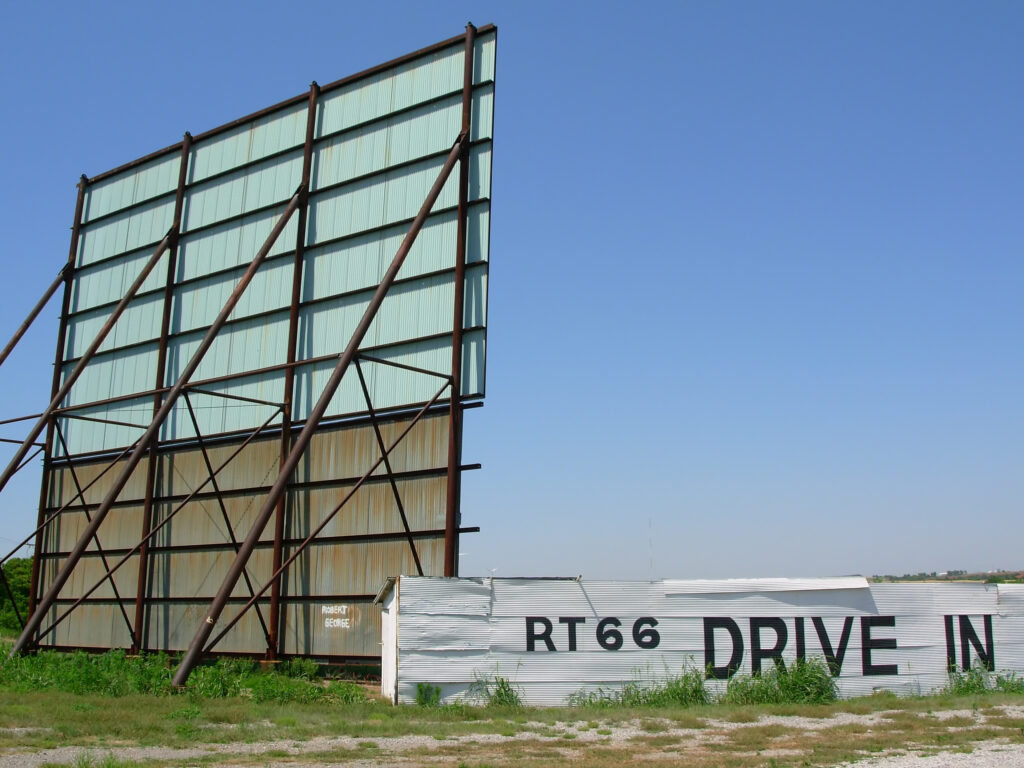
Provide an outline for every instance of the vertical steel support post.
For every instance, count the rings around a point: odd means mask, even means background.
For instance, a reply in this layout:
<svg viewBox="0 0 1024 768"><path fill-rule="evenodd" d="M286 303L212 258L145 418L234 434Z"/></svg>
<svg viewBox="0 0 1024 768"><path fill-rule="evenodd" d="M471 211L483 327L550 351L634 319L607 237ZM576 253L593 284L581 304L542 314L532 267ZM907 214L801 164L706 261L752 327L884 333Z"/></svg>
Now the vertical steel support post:
<svg viewBox="0 0 1024 768"><path fill-rule="evenodd" d="M320 91L319 85L314 80L310 86L303 160L302 183L304 192L299 208L295 250L287 348L287 365L285 372L281 442L280 449L279 471L283 470L291 448L291 424L294 417L293 404L299 309L301 301L301 295L309 195L318 98ZM281 639L285 630L285 615L281 608L281 576L273 580L271 592L269 617L271 641L267 657L272 660L280 654ZM283 554L283 542L288 496L286 488L279 501L276 509L272 566L275 573L280 566Z"/></svg>
<svg viewBox="0 0 1024 768"><path fill-rule="evenodd" d="M66 272L72 267L65 265L23 322L0 354L0 366L4 362L28 329L62 283L66 282Z"/></svg>
<svg viewBox="0 0 1024 768"><path fill-rule="evenodd" d="M154 388L153 416L158 415L162 402L162 389L165 385L165 375L168 341L173 303L173 291L176 278L178 249L182 225L184 199L192 141L191 133L187 132L183 136L172 228L172 239L169 251L163 300L161 330L159 339ZM149 574L149 535L154 514L153 505L159 462L159 436L151 446L149 452L143 510L141 546L139 553L134 630L132 640L132 651L136 653L145 650L147 645L145 614Z"/></svg>
<svg viewBox="0 0 1024 768"><path fill-rule="evenodd" d="M43 614L51 606L77 564L89 541L101 524L134 470L138 466L191 377L197 369L254 276L295 211L300 197L300 192L295 193L265 242L234 289L176 382L167 393L160 410L147 429L95 513L95 517L82 533L44 596L36 613L31 616L22 633L11 649L10 655L20 654L33 638L41 623ZM170 238L170 234L164 240L165 244Z"/></svg>
<svg viewBox="0 0 1024 768"><path fill-rule="evenodd" d="M64 271L64 288L60 318L56 353L51 390L51 407L60 389L68 318L71 298L71 282L74 274L79 245L80 229L86 191L89 181L83 173L77 185L78 190L68 258ZM37 530L31 573L28 613L31 618L36 605L39 583L40 558L45 532L45 510L48 505L54 433L52 419L46 418L46 435L44 443L43 469L41 483Z"/></svg>
<svg viewBox="0 0 1024 768"><path fill-rule="evenodd" d="M202 655L204 646L224 608L249 558L288 484L290 479L314 434L379 309L446 182L469 137L464 133L459 136L389 267L379 284L364 313L300 433L296 438L287 460L270 490L225 579L211 604L175 674L172 682L176 686L183 686L192 670Z"/></svg>
<svg viewBox="0 0 1024 768"><path fill-rule="evenodd" d="M455 266L454 306L452 339L451 388L449 406L449 433L443 575L454 578L458 572L458 528L460 523L461 459L461 431L462 413L461 409L464 311L465 272L467 245L469 167L469 140L463 144L459 165L458 214ZM473 72L476 28L470 23L466 28L462 106L462 133L468 137L471 129Z"/></svg>

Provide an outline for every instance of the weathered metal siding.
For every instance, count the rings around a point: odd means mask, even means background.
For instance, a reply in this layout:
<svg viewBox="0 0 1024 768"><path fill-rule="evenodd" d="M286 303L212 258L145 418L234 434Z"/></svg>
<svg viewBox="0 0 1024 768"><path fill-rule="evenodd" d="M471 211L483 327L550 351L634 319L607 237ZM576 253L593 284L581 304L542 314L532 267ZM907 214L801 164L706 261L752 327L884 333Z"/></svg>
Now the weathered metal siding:
<svg viewBox="0 0 1024 768"><path fill-rule="evenodd" d="M279 437L255 440L217 476L221 502L208 487L202 496L181 506L181 502L208 477L201 451L189 447L160 455L154 528L169 520L155 535L149 555L150 586L146 616L150 648L183 650L195 628L194 618L205 609L224 576L234 552L225 515L237 540L247 532L279 461ZM378 470L287 572L281 590L286 609L283 653L341 656L377 656L379 649L379 611L371 599L387 576L416 571L393 493L383 469ZM372 425L363 423L323 429L297 471L285 529L285 556L321 522L380 454ZM424 572L441 573L443 564L447 418L442 414L423 418L390 455L398 489ZM90 619L62 623L44 644L67 646L118 647L128 635L111 586L104 581L79 610ZM138 468L97 534L111 567L137 544L146 473ZM49 527L41 583L50 584L61 558L72 547L86 525L85 511L68 509ZM105 569L93 545L63 589L51 620L103 577ZM221 650L260 654L267 646L256 615L245 619ZM274 531L268 527L246 569L257 587L270 578ZM49 514L76 497L76 486L68 468L55 471ZM138 555L133 556L113 575L119 594L131 604L138 575ZM104 460L74 466L78 483L85 487L102 472L115 473ZM219 467L238 446L229 442L208 447L212 466ZM381 433L388 444L409 425L409 418L381 423ZM85 504L94 507L100 502L101 483L85 491ZM251 596L242 580L232 594L238 605ZM343 615L330 606L346 605ZM347 624L326 620L348 617Z"/></svg>
<svg viewBox="0 0 1024 768"><path fill-rule="evenodd" d="M171 244L65 398L47 475L43 515L57 515L40 541L41 574L36 595L44 594L126 461L109 462L141 436L159 405L155 390L174 384L300 185L306 156L310 162L308 208L292 217L190 380L196 388L178 401L161 428L149 485L147 461L137 466L42 626L42 645L102 647L129 646L137 596L143 629L134 642L146 648L184 649L234 556L233 540L244 538L282 464L282 428L295 432L303 423L462 128L465 44L456 39L318 90L113 171L85 183L60 370L66 380L164 237ZM444 573L450 418L444 396L389 457L408 532L382 465L282 577L280 652L333 656L379 655L380 613L371 598L386 577L417 570L410 537L424 574ZM444 187L361 346L361 371L386 445L408 426L413 409L433 399L451 373L460 192L456 172ZM468 166L461 398L481 397L484 393L496 30L485 27L474 42ZM315 437L286 494L281 553L287 558L381 454L357 373L350 370L326 412L328 427ZM258 653L268 650L260 617L251 611L216 650ZM246 570L259 588L273 573L274 525L265 528ZM290 332L297 333L291 410L279 414L286 398ZM207 485L208 463L218 468L268 420L270 431L253 440ZM224 620L229 621L251 593L244 579L235 586ZM82 598L71 619L48 632L49 623ZM141 556L137 549L147 525L157 529ZM83 597L123 557L114 578ZM291 306L297 268L299 303ZM386 362L436 372L435 377Z"/></svg>
<svg viewBox="0 0 1024 768"><path fill-rule="evenodd" d="M530 704L561 705L574 693L617 689L628 680L652 684L685 668L728 667L735 647L726 622L731 622L742 642L738 674L752 674L755 641L761 651L778 649L784 662L792 665L802 642L808 657L824 657L826 644L843 660L836 680L841 696L858 696L882 689L904 694L927 693L948 684L948 663L977 664L979 652L992 657L996 670L1024 673L1024 586L973 584L869 584L863 579L684 582L616 582L569 579L441 579L402 577L393 619L397 624L397 649L384 648L382 679L397 679L397 699L414 701L418 682L440 686L444 701L466 699L475 680L497 674L507 677ZM612 616L620 623L604 625L621 633L622 645L616 649L603 648L598 637L598 623ZM656 647L646 647L632 635L638 621L640 630L655 629L660 637ZM544 621L550 622L552 652L542 638ZM576 648L570 650L569 621L576 621ZM723 691L726 679L708 680L709 689ZM769 655L758 655L763 669L774 663ZM534 651L528 651L529 626L533 626ZM710 623L713 643L707 642Z"/></svg>

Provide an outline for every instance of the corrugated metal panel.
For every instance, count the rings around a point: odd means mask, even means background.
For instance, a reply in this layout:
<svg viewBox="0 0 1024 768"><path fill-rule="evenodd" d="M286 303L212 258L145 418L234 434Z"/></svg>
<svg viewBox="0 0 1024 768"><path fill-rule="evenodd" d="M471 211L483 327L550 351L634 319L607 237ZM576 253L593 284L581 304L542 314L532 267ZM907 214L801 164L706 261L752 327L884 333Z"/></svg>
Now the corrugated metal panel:
<svg viewBox="0 0 1024 768"><path fill-rule="evenodd" d="M283 638L283 652L287 654L299 654L309 656L376 656L380 653L381 624L379 607L367 600L340 602L306 602L289 604L286 608L286 628Z"/></svg>
<svg viewBox="0 0 1024 768"><path fill-rule="evenodd" d="M190 181L199 182L213 175L294 147L301 147L304 141L306 126L306 104L300 104L198 142L193 146Z"/></svg>
<svg viewBox="0 0 1024 768"><path fill-rule="evenodd" d="M163 199L136 206L107 219L81 227L79 239L79 256L76 266L81 266L149 246L156 246L165 236L173 221L174 198L167 200Z"/></svg>
<svg viewBox="0 0 1024 768"><path fill-rule="evenodd" d="M300 150L236 172L190 189L187 195L183 225L185 231L196 229L276 203L286 203L296 191L302 170L302 154Z"/></svg>
<svg viewBox="0 0 1024 768"><path fill-rule="evenodd" d="M89 185L86 192L82 221L87 222L110 213L133 206L162 194L173 193L177 185L180 158L176 155L169 155L151 161L123 174Z"/></svg>
<svg viewBox="0 0 1024 768"><path fill-rule="evenodd" d="M236 286L244 271L241 267L231 273L209 277L174 289L171 316L173 333L209 328ZM294 266L292 260L280 259L264 265L256 274L231 315L231 321L274 309L287 310L290 304Z"/></svg>
<svg viewBox="0 0 1024 768"><path fill-rule="evenodd" d="M997 589L999 612L1004 615L1019 614L1024 614L1024 584L998 584Z"/></svg>
<svg viewBox="0 0 1024 768"><path fill-rule="evenodd" d="M102 424L66 418L58 419L61 430L67 442L71 454L108 450L131 444L141 435L151 419L152 411L152 398L144 397L124 401L112 406L99 406L76 409L76 415L93 418L101 418L131 424L139 424L138 428L114 424ZM65 456L64 450L59 443L55 445L54 456Z"/></svg>
<svg viewBox="0 0 1024 768"><path fill-rule="evenodd" d="M127 350L118 350L98 356L86 367L65 401L65 406L84 404L108 398L117 397L151 390L156 379L157 346L155 342L148 345ZM65 376L73 369L74 363L66 363L64 367ZM103 424L88 428L103 429ZM115 415L110 419L119 420Z"/></svg>
<svg viewBox="0 0 1024 768"><path fill-rule="evenodd" d="M72 283L72 298L70 307L73 312L83 311L101 304L119 301L137 277L155 249L147 248L130 253L114 261L82 268L78 270ZM162 261L150 274L140 288L140 294L162 288L166 280L166 261Z"/></svg>
<svg viewBox="0 0 1024 768"><path fill-rule="evenodd" d="M382 409L408 403L427 402L444 383L440 379L387 366L364 363L364 370L375 408ZM444 338L399 345L387 349L373 350L372 356L380 359L395 360L423 369L441 373L450 369L450 341ZM297 383L295 405L295 418L305 418L321 392L333 368L334 360L301 366L297 370ZM483 352L485 340L483 331L472 331L464 335L463 396L483 394ZM328 414L356 413L365 410L365 400L357 378L346 376L328 408Z"/></svg>
<svg viewBox="0 0 1024 768"><path fill-rule="evenodd" d="M148 647L177 651L183 651L192 639L198 624L205 616L209 606L208 600L189 604L149 604L146 611L146 624L148 635ZM266 652L266 642L256 613L250 609L241 619L236 630L228 635L218 646L218 652L261 654ZM240 605L229 603L222 614L223 621L231 620L237 615ZM268 612L267 603L261 602L264 617Z"/></svg>
<svg viewBox="0 0 1024 768"><path fill-rule="evenodd" d="M308 243L315 244L412 219L416 215L428 191L436 179L444 161L443 157L423 161L333 189L323 191L311 196L308 230ZM470 155L470 174L469 197L470 201L490 197L490 144L472 148ZM435 206L435 210L456 206L458 197L458 176L453 174L446 183Z"/></svg>
<svg viewBox="0 0 1024 768"><path fill-rule="evenodd" d="M304 255L303 302L376 286L406 234L407 226L399 225L386 230L308 249ZM455 210L432 215L417 238L399 274L401 280L446 269L454 269L457 219ZM467 236L467 264L487 262L489 216L486 207L478 205L469 209Z"/></svg>
<svg viewBox="0 0 1024 768"><path fill-rule="evenodd" d="M113 647L122 648L131 646L131 639L121 614L116 604L86 604L76 609L73 622L66 621L58 625L56 629L40 639L40 644L44 646L51 645L103 649ZM65 608L62 604L56 604L47 614L43 623L45 628L62 613Z"/></svg>
<svg viewBox="0 0 1024 768"><path fill-rule="evenodd" d="M160 334L163 304L163 297L159 294L151 294L131 302L99 348L100 353L111 351L115 348L158 339ZM111 308L102 308L74 316L67 321L66 360L81 356L93 341L100 329L110 318Z"/></svg>
<svg viewBox="0 0 1024 768"><path fill-rule="evenodd" d="M221 270L242 265L248 266L284 212L285 205L271 210L249 215L238 221L183 235L180 241L178 259L178 280L188 280ZM273 256L294 250L297 221L293 216L269 252Z"/></svg>
<svg viewBox="0 0 1024 768"><path fill-rule="evenodd" d="M496 673L508 677L529 704L562 705L574 692L614 689L629 681L654 683L685 668L728 665L735 649L733 633L739 633L740 674L752 674L754 649L780 652L785 663L795 663L800 636L809 658L833 652L840 667L837 683L841 696L865 695L881 688L904 694L924 694L947 684L947 644L955 650L957 664L978 664L977 653L993 656L996 669L1024 673L1024 612L997 614L997 587L980 584L866 584L860 579L790 580L695 582L687 593L687 582L595 582L570 579L431 579L405 576L396 583L398 656L386 656L382 679L397 679L399 700L414 701L417 682L440 686L446 701L466 698L474 681ZM643 647L652 637L635 634L653 628L659 635L657 646ZM603 648L601 631L610 628L621 633L619 638L605 636ZM527 632L531 625L535 650L527 651ZM709 690L723 690L725 681L708 681ZM770 655L763 656L762 666L772 664ZM984 626L991 621L991 644Z"/></svg>

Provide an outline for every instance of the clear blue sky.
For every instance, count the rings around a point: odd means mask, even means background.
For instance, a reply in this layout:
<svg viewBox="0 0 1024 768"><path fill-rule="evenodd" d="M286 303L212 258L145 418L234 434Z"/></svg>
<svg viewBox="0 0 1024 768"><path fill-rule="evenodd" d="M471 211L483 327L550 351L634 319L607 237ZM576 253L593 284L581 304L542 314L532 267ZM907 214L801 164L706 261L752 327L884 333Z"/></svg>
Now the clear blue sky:
<svg viewBox="0 0 1024 768"><path fill-rule="evenodd" d="M464 479L464 519L484 530L463 540L462 573L630 578L814 575L1024 567L1024 4L965 2L479 3L195 3L6 3L0 12L1 193L0 335L6 340L66 258L77 175L97 173L290 96L463 31L465 21L499 24L487 406L467 415L465 458L485 465ZM49 390L58 300L0 372L0 410L5 417L41 410ZM39 480L27 475L0 499L0 544L33 527Z"/></svg>

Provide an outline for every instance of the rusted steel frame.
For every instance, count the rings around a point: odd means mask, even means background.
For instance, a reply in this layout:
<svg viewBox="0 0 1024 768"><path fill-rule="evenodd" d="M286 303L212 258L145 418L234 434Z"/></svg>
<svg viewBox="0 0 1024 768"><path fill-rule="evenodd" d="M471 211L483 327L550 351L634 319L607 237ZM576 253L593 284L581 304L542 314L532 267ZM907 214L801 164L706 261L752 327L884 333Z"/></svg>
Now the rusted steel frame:
<svg viewBox="0 0 1024 768"><path fill-rule="evenodd" d="M189 386L186 391L196 394L200 394L253 404L277 407L281 407L283 403L264 400L243 396L207 390Z"/></svg>
<svg viewBox="0 0 1024 768"><path fill-rule="evenodd" d="M34 414L18 417L0 420L0 425L5 425L39 418L43 415L41 414Z"/></svg>
<svg viewBox="0 0 1024 768"><path fill-rule="evenodd" d="M203 653L209 652L238 622L244 614L270 587L272 582L276 579L293 563L380 466L391 451L400 444L427 411L430 405L437 401L443 392L450 387L450 383L445 383L390 445L382 453L379 457L333 509L320 523L292 552L273 574L268 582L253 596L249 600L206 647ZM173 684L177 686L183 685L188 675L181 676L185 664L189 657L186 655L176 673ZM204 636L209 637L213 625L208 619L201 628L210 627ZM219 593L216 599L226 601L225 596ZM197 640L201 634L197 633Z"/></svg>
<svg viewBox="0 0 1024 768"><path fill-rule="evenodd" d="M346 534L330 536L319 536L316 543L327 544L361 543L371 541L389 541L406 539L405 531L360 534ZM195 544L151 545L150 550L151 554L160 553L183 553L223 551L233 547L228 543L211 543ZM413 536L417 539L431 539L444 536L444 528L413 531ZM107 548L106 553L112 557L119 557L128 552L128 548ZM44 559L59 559L68 553L48 552L41 555ZM480 531L479 525L469 527L460 527L459 533L476 533ZM283 539L286 546L296 545L302 542L302 538L292 537ZM265 550L273 545L271 541L262 541L257 544L256 550ZM208 597L192 597L188 599L210 602L213 598L212 595ZM57 603L69 601L74 598L58 598ZM300 595L291 595L290 600L300 599ZM165 599L149 596L150 600ZM374 479L370 478L364 485L368 485ZM247 599L242 597L231 599L242 600Z"/></svg>
<svg viewBox="0 0 1024 768"><path fill-rule="evenodd" d="M40 493L35 552L41 551L44 512L49 490L49 466L52 456L53 434L53 400L59 405L60 401L57 396L61 388L61 380L71 296L71 284L78 252L82 216L86 191L89 181L83 173L79 181L67 263L63 271L65 280L59 324L57 345L51 385L51 406L44 413L39 415L34 434L25 442L35 442L38 436L39 423L45 422L46 430L42 477L40 485ZM30 580L30 588L28 610L30 618L34 611L39 585L39 558L33 558ZM5 480L0 486L0 491L5 486Z"/></svg>
<svg viewBox="0 0 1024 768"><path fill-rule="evenodd" d="M31 617L21 635L12 647L11 654L21 653L38 627L44 612L66 582L86 547L88 539L99 526L136 467L142 460L183 390L209 350L228 316L232 312L260 266L297 207L301 194L297 191L262 247L253 259L250 266L233 291L174 385L167 394L159 411L126 462L97 511L93 522L86 528L68 559L57 574L49 590L41 600L39 616Z"/></svg>
<svg viewBox="0 0 1024 768"><path fill-rule="evenodd" d="M168 336L170 329L179 242L181 233L184 201L192 142L191 134L186 131L182 141L173 217L171 245L169 251L163 296L161 326L159 339L154 387L159 390L165 383ZM145 615L145 601L149 576L148 546L144 543L140 550L135 603L135 630L132 635L132 650L137 653L145 648L146 636L144 631ZM159 434L149 447L142 517L142 541L146 542L152 525L153 509L153 500L159 467ZM156 393L153 397L153 419L159 414L162 403L162 394Z"/></svg>
<svg viewBox="0 0 1024 768"><path fill-rule="evenodd" d="M462 34L423 48L322 86L321 91L328 92L372 76L386 70L456 45L464 39ZM204 140L224 132L295 105L307 99L305 93L288 99L199 134L195 137L194 141ZM179 142L92 177L94 181L105 179L176 151L181 147ZM492 23L479 28L478 34L488 33L496 29Z"/></svg>
<svg viewBox="0 0 1024 768"><path fill-rule="evenodd" d="M317 193L333 192L347 186L357 185L371 179L445 157L447 151L442 149L416 158L395 163L384 168L344 179L318 188ZM215 222L195 226L189 229L190 235L203 233L272 212L287 201L278 200L238 213L230 214ZM401 226L403 222L396 222L386 225L380 225L326 241L317 245L331 244L343 240L367 235L381 229L388 229ZM110 256L90 263L88 268L94 268L120 259L123 256ZM491 144L491 138L474 140L469 143L471 148ZM122 213L131 210L137 206L130 206L118 212ZM149 246L144 244L135 250L144 250ZM284 251L277 256L286 256L291 251ZM439 214L447 209L439 209Z"/></svg>
<svg viewBox="0 0 1024 768"><path fill-rule="evenodd" d="M287 487L298 463L304 453L367 332L396 276L461 153L468 136L464 133L458 137L407 234L373 296L300 433L296 438L288 458L255 520L238 556L232 565L205 619L201 624L174 676L173 685L182 686L203 652L203 648L246 562Z"/></svg>
<svg viewBox="0 0 1024 768"><path fill-rule="evenodd" d="M141 429L145 429L147 425L138 424L108 419L104 419L95 417L90 417L78 415L68 410L61 410L61 416L67 419L122 426Z"/></svg>
<svg viewBox="0 0 1024 768"><path fill-rule="evenodd" d="M265 422L248 436L215 471L217 475L232 461L277 417L279 411L275 411ZM102 578L75 601L64 613L57 617L51 625L37 634L42 637L50 632L79 605L83 603L104 582ZM147 539L150 540L172 520L176 514L188 504L196 494L209 483L209 479L202 483L176 507L157 525L150 532ZM140 542L127 551L109 571L110 576L118 570L140 549L144 542ZM12 649L11 656L16 652Z"/></svg>
<svg viewBox="0 0 1024 768"><path fill-rule="evenodd" d="M411 223L412 217L327 239L317 242L318 247L332 246L385 231L401 229ZM175 282L176 289L195 285L211 279L228 277L239 270L239 265L217 269L197 276L184 278ZM345 291L305 300L303 306L313 306L354 295L368 289L350 289ZM454 270L454 266L439 269L396 280L396 285L446 274ZM73 318L116 306L117 299L70 312L68 317ZM285 250L269 256L265 263L271 264L287 260L294 260L294 250ZM90 262L87 268L92 269L110 263L123 260L127 254L117 254ZM455 205L437 208L431 212L431 219L442 217L447 213L457 213L457 201ZM162 294L163 287L140 291L136 298L140 300ZM282 310L278 309L258 312L245 318L265 316ZM469 202L471 207L489 202L489 198L483 197ZM490 138L472 143L470 147L490 143ZM486 262L474 262L466 267L484 267ZM233 167L229 173L235 173L245 165ZM202 232L203 228L191 229L189 234ZM331 187L324 187L316 192L330 191ZM212 177L207 177L201 183L205 185ZM243 216L251 216L254 211L248 211ZM124 211L115 211L113 215L121 215ZM221 226L224 221L218 221L215 226ZM326 137L320 137L317 141L322 142ZM272 208L281 203L268 205ZM97 218L88 222L93 225Z"/></svg>
<svg viewBox="0 0 1024 768"><path fill-rule="evenodd" d="M321 427L327 429L350 427L369 424L369 420L362 411L326 415L321 423ZM378 419L382 421L401 420L423 404L422 401L382 409L378 411ZM79 462L102 460L111 455L111 451L121 449L117 448L84 452L68 457L60 457L59 461L73 460ZM209 442L230 440L248 435L248 430L232 430L205 435ZM172 451L186 449L190 440L188 437L162 441L162 448ZM483 407L482 395L474 395L472 399L465 398L461 405L462 411ZM300 431L304 423L303 418L291 421L290 429L294 432ZM448 412L447 402L437 408L436 412Z"/></svg>
<svg viewBox="0 0 1024 768"><path fill-rule="evenodd" d="M93 537L93 541L102 564L106 572L106 577L109 581L112 590L127 628L129 637L134 635L133 627L124 606L124 603L112 576L107 558L100 541L97 532ZM67 468L79 498L85 499L84 491L76 472L73 464L68 464ZM64 452L68 452L67 444L59 424L55 421L55 432ZM92 522L88 510L82 509L87 522Z"/></svg>
<svg viewBox="0 0 1024 768"><path fill-rule="evenodd" d="M404 116L414 111L427 109L431 107L454 99L463 93L460 87L377 116L351 123L319 136L317 141L329 141L340 137L359 134L367 129ZM204 176L199 183L204 185L224 179L232 174L248 170L262 164L271 163L295 152L297 146L291 146L233 165L229 168ZM117 209L90 219L90 223L98 223L124 213L128 209L153 204L172 195L174 191L169 191L155 194L137 201L125 208ZM495 83L492 77L474 83L474 91L490 87ZM306 98L305 94L295 98L299 100ZM458 41L463 41L465 36L460 34Z"/></svg>
<svg viewBox="0 0 1024 768"><path fill-rule="evenodd" d="M54 394L48 407L31 430L22 447L0 477L0 491L6 485L10 477L12 468L21 462L30 444L36 441L53 414L79 377L121 315L170 244L171 235L169 231L160 244L87 349L79 359L74 368ZM59 380L62 360L56 362L55 377ZM62 329L62 334L57 344L62 347L61 341L66 329Z"/></svg>
<svg viewBox="0 0 1024 768"><path fill-rule="evenodd" d="M0 442L5 443L21 445L23 442L22 440L18 440L7 438L0 438ZM38 447L45 447L45 443L40 443L32 443L31 446Z"/></svg>
<svg viewBox="0 0 1024 768"><path fill-rule="evenodd" d="M0 366L4 362L28 329L62 283L66 281L68 272L73 268L69 263L64 265L57 276L31 311L0 354Z"/></svg>
<svg viewBox="0 0 1024 768"><path fill-rule="evenodd" d="M297 355L298 324L304 264L309 194L316 124L317 106L320 91L318 83L312 81L308 96L306 129L303 153L302 182L305 193L298 212L298 222L293 262L292 290L289 308L289 320L284 387L284 406L279 457L279 473L284 470L291 448L291 433L290 426L294 411L293 406L295 370ZM270 659L276 658L280 651L279 639L285 631L280 577L273 580L269 610L272 635L267 654ZM276 570L281 565L285 519L289 502L286 486L279 499L275 512L272 569Z"/></svg>
<svg viewBox="0 0 1024 768"><path fill-rule="evenodd" d="M364 354L360 354L358 359L374 363L392 367L412 372L418 373L448 380L450 379L450 374L438 372L392 361L385 360Z"/></svg>
<svg viewBox="0 0 1024 768"><path fill-rule="evenodd" d="M218 484L215 477L214 469L201 434L198 422L187 391L183 395L183 396L211 484L226 527L230 544L237 554L239 546ZM273 645L273 640L263 615L258 606L256 606L257 615L269 649ZM250 577L246 569L243 573L243 579L251 596L255 592Z"/></svg>
<svg viewBox="0 0 1024 768"><path fill-rule="evenodd" d="M458 529L460 514L461 478L459 467L461 456L461 429L462 413L460 407L462 390L461 381L463 350L464 301L468 216L469 148L465 146L460 157L459 168L458 211L454 288L451 373L452 388L449 404L448 474L446 500L444 562L443 574L450 577L457 576ZM472 104L472 87L476 28L470 23L466 26L462 112L462 133L469 135L471 128Z"/></svg>
<svg viewBox="0 0 1024 768"><path fill-rule="evenodd" d="M19 624L22 628L26 625L16 601L5 573L1 564L0 566L0 578L2 580L12 607L14 611Z"/></svg>
<svg viewBox="0 0 1024 768"><path fill-rule="evenodd" d="M286 370L289 367L304 367L335 359L338 355L330 354L297 361L290 366L286 363L280 363L255 369L213 377L195 382L196 386L204 386ZM107 405L114 403L136 400L155 394L158 390L147 390L59 408L54 410L55 414ZM430 341L451 337L449 332L428 334L410 339L368 347L367 352L391 348L416 342ZM463 330L468 331L485 330L482 326L473 326ZM158 391L165 392L171 387L164 387ZM120 346L119 350L129 348ZM446 378L448 373L440 375ZM396 284L403 281L395 280ZM358 292L365 293L366 289Z"/></svg>
<svg viewBox="0 0 1024 768"><path fill-rule="evenodd" d="M385 443L373 407L369 392L358 357L355 360L356 370L381 455L389 482L418 574L423 577L424 573L407 518L389 458L387 453Z"/></svg>
<svg viewBox="0 0 1024 768"><path fill-rule="evenodd" d="M0 566L13 556L34 537L38 535L55 519L65 511L71 508L75 500L81 498L84 503L80 506L85 509L84 496L77 494L71 500L43 519L43 514L49 507L40 507L40 522L36 529L27 536L0 560ZM115 466L118 461L130 451L132 447L128 447L118 456L95 478L82 490L86 491L96 483L111 469ZM35 554L37 559L43 551L37 543ZM61 465L57 465L59 469Z"/></svg>
<svg viewBox="0 0 1024 768"><path fill-rule="evenodd" d="M359 477L348 477L313 481L297 481L290 484L289 491L304 491L327 490L347 487L357 481ZM447 476L447 465L416 470L410 470L393 473L398 481L403 481ZM244 498L268 493L272 485L221 489L221 495L225 498ZM172 504L178 502L185 498L185 494L170 494L154 497L155 503ZM140 506L143 498L135 499L118 499L113 508L128 508ZM197 494L192 496L192 501L212 501L217 497L211 492ZM464 464L460 465L462 471L471 471L481 469L482 465L478 463ZM100 502L89 504L73 504L73 510L98 508ZM382 475L367 482L372 483L386 481L386 476ZM385 419L378 419L379 423L384 423ZM70 552L63 552L65 557ZM72 508L69 504L64 508Z"/></svg>
<svg viewBox="0 0 1024 768"><path fill-rule="evenodd" d="M35 444L37 450L31 454L26 458L22 464L18 466L14 473L16 473L22 469L26 466L37 456L45 449L45 445Z"/></svg>

